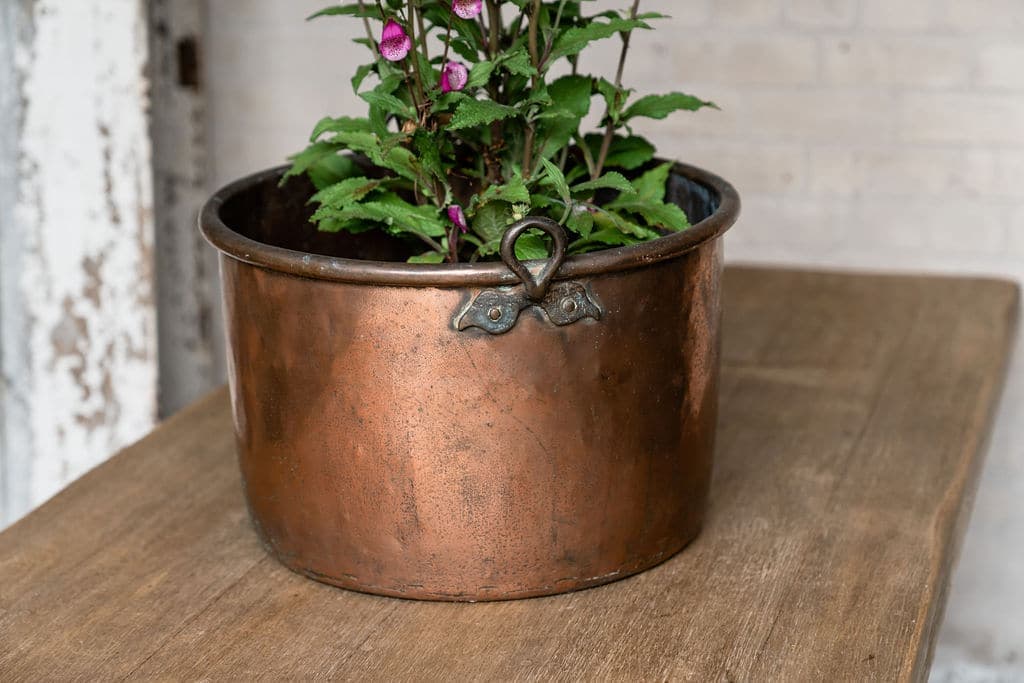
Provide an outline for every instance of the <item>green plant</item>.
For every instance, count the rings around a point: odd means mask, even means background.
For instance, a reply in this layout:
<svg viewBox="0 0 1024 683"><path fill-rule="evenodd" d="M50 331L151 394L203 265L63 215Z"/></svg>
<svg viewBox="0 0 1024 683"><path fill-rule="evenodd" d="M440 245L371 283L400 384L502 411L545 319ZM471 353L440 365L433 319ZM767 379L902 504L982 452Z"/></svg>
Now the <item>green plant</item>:
<svg viewBox="0 0 1024 683"><path fill-rule="evenodd" d="M367 37L359 39L375 59L357 69L351 85L370 108L366 118L325 118L315 125L308 148L293 157L288 176L307 174L318 190L310 201L318 205L312 219L321 230L359 232L376 229L422 241L429 249L409 261L434 263L495 258L506 226L528 215L546 215L568 228L571 254L636 243L689 227L685 213L664 197L671 165L654 163L655 147L631 131L630 122L641 117L661 119L678 110L696 110L713 104L683 93L636 97L621 81L633 30L648 29L659 13L639 13L639 0L626 10L585 15L586 0L361 0L327 8L310 17L341 15L363 19ZM621 38L621 52L615 79L580 74L580 53L593 43L617 36ZM540 232L525 234L516 245L519 258L543 258L548 254L544 236ZM589 134L581 130L595 100L604 106L600 129Z"/></svg>

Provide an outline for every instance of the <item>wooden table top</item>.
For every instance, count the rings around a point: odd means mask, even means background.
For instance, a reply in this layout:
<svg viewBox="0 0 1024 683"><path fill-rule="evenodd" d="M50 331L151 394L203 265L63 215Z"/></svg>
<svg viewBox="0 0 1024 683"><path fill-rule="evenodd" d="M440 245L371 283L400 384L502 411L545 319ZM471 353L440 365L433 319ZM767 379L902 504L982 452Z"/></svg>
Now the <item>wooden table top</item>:
<svg viewBox="0 0 1024 683"><path fill-rule="evenodd" d="M264 553L248 523L236 468L227 394L223 390L200 401L0 535L0 680L141 678L428 680L432 679L805 680L918 680L925 677L1016 325L1019 290L1010 283L982 280L850 275L734 268L728 270L720 431L709 515L703 535L681 554L647 573L599 588L557 597L489 604L420 603L357 594L318 584L289 572Z"/></svg>

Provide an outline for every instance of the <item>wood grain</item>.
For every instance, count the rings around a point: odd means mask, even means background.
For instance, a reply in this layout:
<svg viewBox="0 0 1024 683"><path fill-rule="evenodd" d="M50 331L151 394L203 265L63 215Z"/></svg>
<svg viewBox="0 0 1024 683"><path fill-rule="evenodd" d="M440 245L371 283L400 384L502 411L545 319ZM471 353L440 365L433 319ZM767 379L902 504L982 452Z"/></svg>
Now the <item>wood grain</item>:
<svg viewBox="0 0 1024 683"><path fill-rule="evenodd" d="M0 536L0 678L6 681L81 678L235 679L494 680L923 680L1005 369L1019 307L1017 286L995 281L732 269L727 272L725 359L718 453L709 519L702 535L685 552L647 573L608 586L559 597L477 605L416 603L344 592L293 575L265 555L248 525L236 470L226 393L214 393L80 481Z"/></svg>

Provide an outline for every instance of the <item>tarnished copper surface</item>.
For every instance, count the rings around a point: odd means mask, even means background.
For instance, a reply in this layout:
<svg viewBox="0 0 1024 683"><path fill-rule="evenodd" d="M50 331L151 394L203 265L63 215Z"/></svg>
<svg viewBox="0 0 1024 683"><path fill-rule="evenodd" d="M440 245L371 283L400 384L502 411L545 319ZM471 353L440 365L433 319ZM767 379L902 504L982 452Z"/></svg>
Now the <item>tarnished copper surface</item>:
<svg viewBox="0 0 1024 683"><path fill-rule="evenodd" d="M247 263L261 258L254 252L221 255L230 355L230 381L245 490L255 526L270 550L286 565L313 578L352 589L402 597L447 600L511 599L567 591L623 578L667 559L698 534L708 491L717 410L720 236L735 218L739 206L696 169L684 169L704 187L704 212L714 213L715 229L679 254L649 263L591 273L585 257L576 257L575 279L593 293L605 314L564 327L553 326L537 308L525 309L514 329L498 337L478 329L456 330L452 319L483 287L503 284L502 264L487 264L482 271L454 269L473 282L447 287L451 272L420 287L368 283L362 273L345 282L343 258L330 279L313 279ZM224 194L204 213L204 233L225 229L222 219L240 232L269 241L281 230L280 244L294 244L302 217L262 175ZM244 204L228 207L239 188L248 188ZM380 264L385 272L401 271L405 263ZM290 252L304 275L303 255ZM443 266L408 266L410 272Z"/></svg>

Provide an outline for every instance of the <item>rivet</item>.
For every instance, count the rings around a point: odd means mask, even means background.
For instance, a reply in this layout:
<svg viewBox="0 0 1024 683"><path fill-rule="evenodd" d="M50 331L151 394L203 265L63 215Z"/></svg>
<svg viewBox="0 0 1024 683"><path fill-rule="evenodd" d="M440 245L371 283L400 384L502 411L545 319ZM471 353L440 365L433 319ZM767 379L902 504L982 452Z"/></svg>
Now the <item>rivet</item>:
<svg viewBox="0 0 1024 683"><path fill-rule="evenodd" d="M575 312L577 308L577 303L572 298L562 299L561 306L562 310L566 313L570 314Z"/></svg>
<svg viewBox="0 0 1024 683"><path fill-rule="evenodd" d="M492 307L488 312L488 316L490 320L496 322L500 320L502 316L502 312L500 308L496 307Z"/></svg>

